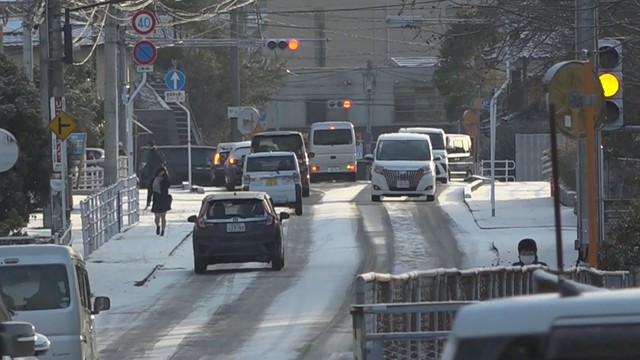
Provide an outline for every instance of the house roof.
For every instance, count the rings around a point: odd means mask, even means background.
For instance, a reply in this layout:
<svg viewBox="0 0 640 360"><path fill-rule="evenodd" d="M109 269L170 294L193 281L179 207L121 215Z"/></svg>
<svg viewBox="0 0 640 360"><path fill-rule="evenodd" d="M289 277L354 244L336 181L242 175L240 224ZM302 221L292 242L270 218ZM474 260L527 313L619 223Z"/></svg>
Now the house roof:
<svg viewBox="0 0 640 360"><path fill-rule="evenodd" d="M390 60L391 65L401 67L418 67L433 66L437 65L439 61L439 57L391 57Z"/></svg>

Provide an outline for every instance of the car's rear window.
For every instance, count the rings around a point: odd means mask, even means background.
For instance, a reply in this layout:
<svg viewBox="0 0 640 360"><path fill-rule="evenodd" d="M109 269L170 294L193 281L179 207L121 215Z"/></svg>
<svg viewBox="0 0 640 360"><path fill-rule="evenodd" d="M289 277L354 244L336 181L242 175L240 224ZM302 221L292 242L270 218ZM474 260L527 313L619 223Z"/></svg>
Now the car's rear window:
<svg viewBox="0 0 640 360"><path fill-rule="evenodd" d="M304 143L301 135L297 134L292 134L290 135L254 135L252 142L252 148L253 152L288 151L296 153L297 155L301 155L304 149Z"/></svg>
<svg viewBox="0 0 640 360"><path fill-rule="evenodd" d="M236 217L243 218L262 217L266 215L263 201L259 199L233 199L231 200L219 200L208 203L208 208L206 214L207 219L228 219Z"/></svg>
<svg viewBox="0 0 640 360"><path fill-rule="evenodd" d="M250 157L247 161L247 172L260 172L283 171L288 171L295 170L295 160L293 156L261 156L257 157Z"/></svg>
<svg viewBox="0 0 640 360"><path fill-rule="evenodd" d="M324 129L320 130L315 130L313 133L313 144L322 146L323 145L348 145L353 143L353 135L350 129L337 129L327 130Z"/></svg>

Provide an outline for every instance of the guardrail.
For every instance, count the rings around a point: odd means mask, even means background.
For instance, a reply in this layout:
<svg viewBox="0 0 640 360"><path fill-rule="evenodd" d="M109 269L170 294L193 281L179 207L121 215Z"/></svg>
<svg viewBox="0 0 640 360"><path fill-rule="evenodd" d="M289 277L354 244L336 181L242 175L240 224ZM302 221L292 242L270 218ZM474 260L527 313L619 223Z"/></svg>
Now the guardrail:
<svg viewBox="0 0 640 360"><path fill-rule="evenodd" d="M119 233L126 227L136 224L139 220L139 195L137 187L137 176L132 176L128 178L120 180L116 183L91 196L80 202L82 225L82 229L84 256L87 257L105 243L109 241L110 238Z"/></svg>
<svg viewBox="0 0 640 360"><path fill-rule="evenodd" d="M460 307L473 302L535 293L540 291L533 280L533 272L547 268L535 265L522 267L504 267L482 268L468 270L448 269L437 269L425 271L415 271L397 275L374 273L358 274L355 284L355 303L352 307L353 330L356 342L356 359L361 360L404 359L437 359L441 353L446 338L452 327L455 313ZM565 278L583 284L606 288L622 288L631 286L629 271L604 272L586 268L572 268L563 272Z"/></svg>
<svg viewBox="0 0 640 360"><path fill-rule="evenodd" d="M499 181L515 181L515 162L512 160L495 160L495 179ZM491 177L491 170L492 162L489 160L481 160L479 167L479 172L481 176L486 177Z"/></svg>
<svg viewBox="0 0 640 360"><path fill-rule="evenodd" d="M97 160L91 160L91 164L81 168L75 166L71 168L71 172L72 182L71 186L75 194L91 194L102 189L104 185L104 168L103 170L104 159ZM128 162L127 157L121 155L118 159L118 178L125 178L129 176L128 171Z"/></svg>

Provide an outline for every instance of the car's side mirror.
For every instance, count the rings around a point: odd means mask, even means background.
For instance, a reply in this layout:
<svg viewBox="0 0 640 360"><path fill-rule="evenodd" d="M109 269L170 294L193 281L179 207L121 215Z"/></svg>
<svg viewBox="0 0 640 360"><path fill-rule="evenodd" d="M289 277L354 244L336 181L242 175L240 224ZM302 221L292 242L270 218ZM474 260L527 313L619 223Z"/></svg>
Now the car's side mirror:
<svg viewBox="0 0 640 360"><path fill-rule="evenodd" d="M195 223L197 219L197 216L196 215L192 215L188 217L187 221L191 223Z"/></svg>
<svg viewBox="0 0 640 360"><path fill-rule="evenodd" d="M45 336L41 334L37 333L36 334L36 338L34 346L34 354L36 357L43 356L49 351L51 343L49 339Z"/></svg>
<svg viewBox="0 0 640 360"><path fill-rule="evenodd" d="M373 162L374 160L374 156L372 154L368 154L364 156L364 160L368 162Z"/></svg>
<svg viewBox="0 0 640 360"><path fill-rule="evenodd" d="M0 336L1 346L4 351L2 355L6 355L15 358L30 357L34 355L35 351L36 332L34 327L31 323L15 321L8 321L0 323Z"/></svg>
<svg viewBox="0 0 640 360"><path fill-rule="evenodd" d="M280 220L285 220L290 218L290 214L286 212L281 212L280 215Z"/></svg>
<svg viewBox="0 0 640 360"><path fill-rule="evenodd" d="M308 153L308 158L313 158L315 157L315 153L311 152Z"/></svg>
<svg viewBox="0 0 640 360"><path fill-rule="evenodd" d="M101 311L105 311L110 309L110 299L107 297L103 296L99 296L95 298L93 306L93 314L97 314L101 312Z"/></svg>

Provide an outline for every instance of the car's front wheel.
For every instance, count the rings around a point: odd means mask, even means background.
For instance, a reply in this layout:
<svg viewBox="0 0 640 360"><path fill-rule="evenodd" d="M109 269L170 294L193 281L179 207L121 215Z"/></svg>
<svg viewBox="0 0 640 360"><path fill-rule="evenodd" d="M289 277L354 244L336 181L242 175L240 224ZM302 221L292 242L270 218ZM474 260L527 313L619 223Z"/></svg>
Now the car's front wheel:
<svg viewBox="0 0 640 360"><path fill-rule="evenodd" d="M201 258L197 256L194 256L194 272L197 274L202 274L206 272L208 264Z"/></svg>

